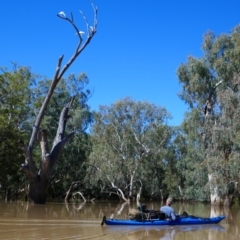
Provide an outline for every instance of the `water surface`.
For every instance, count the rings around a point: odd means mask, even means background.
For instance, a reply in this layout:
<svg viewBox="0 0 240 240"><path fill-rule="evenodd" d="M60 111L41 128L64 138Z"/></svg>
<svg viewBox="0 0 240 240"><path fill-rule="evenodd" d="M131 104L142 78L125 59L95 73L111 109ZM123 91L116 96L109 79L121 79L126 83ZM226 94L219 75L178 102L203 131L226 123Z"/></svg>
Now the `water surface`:
<svg viewBox="0 0 240 240"><path fill-rule="evenodd" d="M220 215L225 215L226 219L219 224L196 226L198 225L188 226L118 226L100 226L103 216L116 218L127 219L129 207L136 207L135 204L129 205L125 203L111 202L79 203L72 204L58 203L47 203L44 205L36 205L25 202L12 202L10 203L0 202L0 239L56 239L89 239L112 240L118 239L125 240L150 239L173 240L192 240L215 239L219 240L228 239L228 240L239 239L240 223L240 209L234 207L233 209L212 207L210 205L198 204L184 204L176 203L172 205L179 214L185 211L192 215L204 217L212 217ZM161 203L155 202L153 203L146 203L148 209L159 209Z"/></svg>

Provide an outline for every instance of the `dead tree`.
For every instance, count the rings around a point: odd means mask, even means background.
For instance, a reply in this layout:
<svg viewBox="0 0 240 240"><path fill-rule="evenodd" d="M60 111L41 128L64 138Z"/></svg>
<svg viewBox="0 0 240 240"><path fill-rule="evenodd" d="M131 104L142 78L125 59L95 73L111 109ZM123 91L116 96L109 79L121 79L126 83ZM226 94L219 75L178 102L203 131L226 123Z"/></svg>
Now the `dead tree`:
<svg viewBox="0 0 240 240"><path fill-rule="evenodd" d="M68 21L72 26L78 35L79 41L74 53L67 63L62 68L63 55L59 58L55 72L55 74L47 94L36 119L28 147L20 140L18 143L24 154L25 158L25 163L21 165L21 169L29 179L28 200L36 203L45 204L47 197L47 193L49 182L52 172L61 152L66 144L74 135L73 131L69 135L65 136L65 127L69 117L68 113L74 99L71 100L63 109L59 119L57 132L51 150L49 149L48 145L47 130L40 130L40 125L47 107L53 94L54 90L66 71L90 42L95 34L97 29L97 8L93 4L91 0L89 0L93 8L94 18L93 26L89 26L88 22L84 14L80 11L86 24L87 31L85 41L83 38L83 32L78 29L74 22L73 16L72 12L69 19L64 12L60 12L57 16L63 20ZM34 145L36 140L40 141L42 156L39 171L36 167L33 157L33 153Z"/></svg>

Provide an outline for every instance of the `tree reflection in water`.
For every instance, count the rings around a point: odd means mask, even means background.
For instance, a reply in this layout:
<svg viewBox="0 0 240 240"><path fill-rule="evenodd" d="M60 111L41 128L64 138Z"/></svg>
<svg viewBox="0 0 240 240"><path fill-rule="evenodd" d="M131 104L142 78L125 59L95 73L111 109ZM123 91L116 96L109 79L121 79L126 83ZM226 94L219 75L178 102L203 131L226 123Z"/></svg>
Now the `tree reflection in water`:
<svg viewBox="0 0 240 240"><path fill-rule="evenodd" d="M186 211L192 215L196 215L206 217L217 215L225 215L226 219L219 224L215 225L170 226L105 226L101 226L102 216L109 218L112 213L116 219L128 219L128 211L130 207L137 207L133 204L108 202L99 201L94 203L87 202L63 203L47 203L44 205L36 205L23 202L14 202L10 203L0 202L0 239L91 239L105 240L110 239L132 240L139 239L153 239L196 240L201 239L235 240L239 239L240 221L240 208L234 208L233 209L227 208L211 207L210 205L196 204L183 204L177 203L173 205L177 212ZM146 203L150 208L157 209L160 207L160 203Z"/></svg>
<svg viewBox="0 0 240 240"><path fill-rule="evenodd" d="M148 227L142 226L107 226L103 227L103 232L106 234L112 235L118 233L120 233L126 235L128 240L143 239L154 239L169 240L176 239L177 236L194 236L194 232L199 231L199 235L200 231L211 234L211 236L214 236L214 231L216 236L220 232L225 232L225 228L222 226L218 224L213 224L215 225L203 225L175 226L153 226L155 227L149 226ZM181 239L188 239L186 238L178 238ZM191 239L198 239L196 238L188 238Z"/></svg>

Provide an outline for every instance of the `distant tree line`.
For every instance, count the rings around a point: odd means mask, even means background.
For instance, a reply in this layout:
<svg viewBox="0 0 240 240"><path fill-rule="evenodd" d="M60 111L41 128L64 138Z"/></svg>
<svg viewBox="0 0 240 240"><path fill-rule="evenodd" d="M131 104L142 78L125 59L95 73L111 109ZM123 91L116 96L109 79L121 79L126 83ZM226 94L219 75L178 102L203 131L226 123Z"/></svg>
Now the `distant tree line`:
<svg viewBox="0 0 240 240"><path fill-rule="evenodd" d="M48 194L47 201L64 200L71 201L77 192L86 198L93 199L120 199L126 201L131 201L139 195L145 199L164 199L169 195L179 200L208 202L212 204L230 206L239 200L240 166L240 97L239 91L240 83L240 26L236 26L230 34L223 34L217 37L210 31L205 34L203 42L203 57L197 58L189 56L186 63L180 65L177 73L182 89L179 97L190 107L181 126L170 126L168 121L171 117L170 113L163 107L144 101L136 101L127 97L117 101L109 106L99 106L99 111L91 111L87 101L92 94L88 87L88 77L83 73L76 76L72 74L62 79L56 87L42 121L40 129L48 129L48 138L54 142L57 123L61 110L74 95L75 99L69 110L69 119L65 130L67 134L74 131L75 135L65 147L57 162L49 180ZM12 200L26 197L29 185L29 179L19 171L21 164L25 161L18 144L19 140L27 141L30 137L37 115L51 83L50 80L32 73L30 68L14 65L12 71L1 67L0 82L0 184L1 199ZM35 159L41 159L42 149L36 146L34 153Z"/></svg>

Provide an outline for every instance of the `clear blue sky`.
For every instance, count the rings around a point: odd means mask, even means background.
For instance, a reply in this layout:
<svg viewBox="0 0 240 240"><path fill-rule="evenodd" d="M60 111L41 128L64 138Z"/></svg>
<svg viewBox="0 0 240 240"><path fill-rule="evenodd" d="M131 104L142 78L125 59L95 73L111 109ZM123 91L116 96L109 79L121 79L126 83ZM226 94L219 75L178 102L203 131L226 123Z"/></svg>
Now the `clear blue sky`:
<svg viewBox="0 0 240 240"><path fill-rule="evenodd" d="M94 94L89 102L92 110L98 110L98 105L109 105L120 99L129 96L136 100L145 100L164 107L171 113L173 118L169 123L173 125L180 125L187 108L177 95L181 89L176 74L177 69L181 63L186 62L187 56L192 55L198 57L202 56L201 44L204 32L211 30L217 35L230 32L240 21L240 0L225 1L221 0L203 0L199 1L181 0L170 1L156 0L92 0L98 8L98 31L90 44L66 74L86 72L90 80L89 88L94 90ZM86 31L85 23L78 10L83 10L91 26L93 19L92 9L88 0L43 0L39 1L29 0L2 0L0 18L1 24L0 47L0 66L7 66L11 70L11 61L16 62L22 66L30 66L33 72L52 78L59 56L65 54L64 64L72 54L77 44L77 37L71 25L57 17L56 14L63 10L68 16L72 11L75 21L81 30Z"/></svg>

